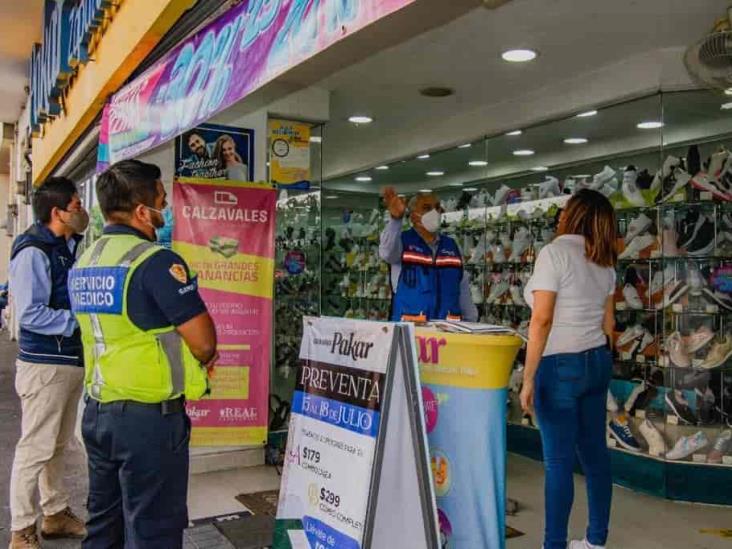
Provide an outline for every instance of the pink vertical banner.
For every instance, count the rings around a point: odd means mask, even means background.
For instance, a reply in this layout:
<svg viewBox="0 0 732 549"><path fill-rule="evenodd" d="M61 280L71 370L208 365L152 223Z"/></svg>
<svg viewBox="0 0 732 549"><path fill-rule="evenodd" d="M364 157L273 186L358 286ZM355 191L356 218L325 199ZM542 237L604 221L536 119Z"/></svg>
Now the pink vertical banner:
<svg viewBox="0 0 732 549"><path fill-rule="evenodd" d="M192 446L231 446L264 444L267 438L269 377L272 331L275 211L276 192L270 185L195 179L179 179L173 185L174 227L172 248L184 258L198 280L199 290L216 325L220 357L211 380L211 394L201 400L189 402L187 408L193 424Z"/></svg>

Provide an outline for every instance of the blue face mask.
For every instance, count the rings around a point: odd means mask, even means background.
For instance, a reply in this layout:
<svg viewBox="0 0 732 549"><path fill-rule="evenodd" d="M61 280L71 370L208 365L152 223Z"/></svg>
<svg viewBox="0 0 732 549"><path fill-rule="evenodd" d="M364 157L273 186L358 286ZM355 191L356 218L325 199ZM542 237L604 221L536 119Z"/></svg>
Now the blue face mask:
<svg viewBox="0 0 732 549"><path fill-rule="evenodd" d="M173 215L171 207L167 207L162 210L158 210L154 208L146 207L150 210L159 213L163 222L162 226L155 227L156 235L156 239L158 243L166 247L171 247L172 241Z"/></svg>

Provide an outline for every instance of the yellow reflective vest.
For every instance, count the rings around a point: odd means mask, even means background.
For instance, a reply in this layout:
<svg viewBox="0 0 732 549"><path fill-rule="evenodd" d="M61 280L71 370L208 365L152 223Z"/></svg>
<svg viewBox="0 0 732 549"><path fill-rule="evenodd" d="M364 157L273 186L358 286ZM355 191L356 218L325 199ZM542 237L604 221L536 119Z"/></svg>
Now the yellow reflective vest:
<svg viewBox="0 0 732 549"><path fill-rule="evenodd" d="M69 291L72 309L80 326L85 362L85 388L90 397L101 402L128 400L146 403L156 403L184 396L190 400L200 399L208 390L208 380L206 371L192 354L173 326L150 330L142 330L133 323L127 314L127 294L133 273L147 259L164 248L133 235L108 235L100 238L83 254L69 274Z"/></svg>

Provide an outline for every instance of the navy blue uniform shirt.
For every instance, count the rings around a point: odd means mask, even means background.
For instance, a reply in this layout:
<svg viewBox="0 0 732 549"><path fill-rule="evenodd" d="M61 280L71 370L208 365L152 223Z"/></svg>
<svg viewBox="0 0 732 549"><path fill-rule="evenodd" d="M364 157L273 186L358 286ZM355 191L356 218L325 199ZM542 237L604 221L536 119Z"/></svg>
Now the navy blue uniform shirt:
<svg viewBox="0 0 732 549"><path fill-rule="evenodd" d="M137 327L143 330L148 330L181 325L207 310L205 305L199 294L196 279L191 277L188 266L182 258L174 252L166 249L158 252L147 259L133 272L127 295L127 306L128 316ZM104 228L103 235L137 235L140 239L149 240L142 232L125 225L110 225ZM180 272L187 274L184 282Z"/></svg>

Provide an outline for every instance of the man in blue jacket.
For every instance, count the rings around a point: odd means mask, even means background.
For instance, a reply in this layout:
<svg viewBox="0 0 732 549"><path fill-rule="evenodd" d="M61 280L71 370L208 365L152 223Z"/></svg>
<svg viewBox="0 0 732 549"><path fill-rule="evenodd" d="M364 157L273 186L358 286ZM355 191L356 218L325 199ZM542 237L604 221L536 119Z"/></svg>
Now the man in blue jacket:
<svg viewBox="0 0 732 549"><path fill-rule="evenodd" d="M34 492L39 491L43 518L41 532L45 538L83 538L86 533L83 522L71 511L63 484L64 470L63 454L74 433L78 406L83 384L82 349L78 325L71 312L67 282L68 273L75 261L77 248L90 219L82 206L75 185L67 178L51 178L35 191L32 201L35 223L13 242L9 272L9 285L20 330L15 386L22 408L21 436L16 447L10 483L11 537L10 549L32 549L40 547L36 531L36 524L39 514Z"/></svg>
<svg viewBox="0 0 732 549"><path fill-rule="evenodd" d="M456 242L448 236L440 233L442 211L439 199L433 193L420 193L411 199L408 208L405 199L398 196L393 188L386 188L384 192L384 204L390 213L391 219L381 234L379 251L381 258L391 264L391 280L393 293L391 321L410 320L436 320L441 319L477 321L478 311L471 298L469 279L463 268L462 254ZM408 210L412 229L402 231L403 219Z"/></svg>

